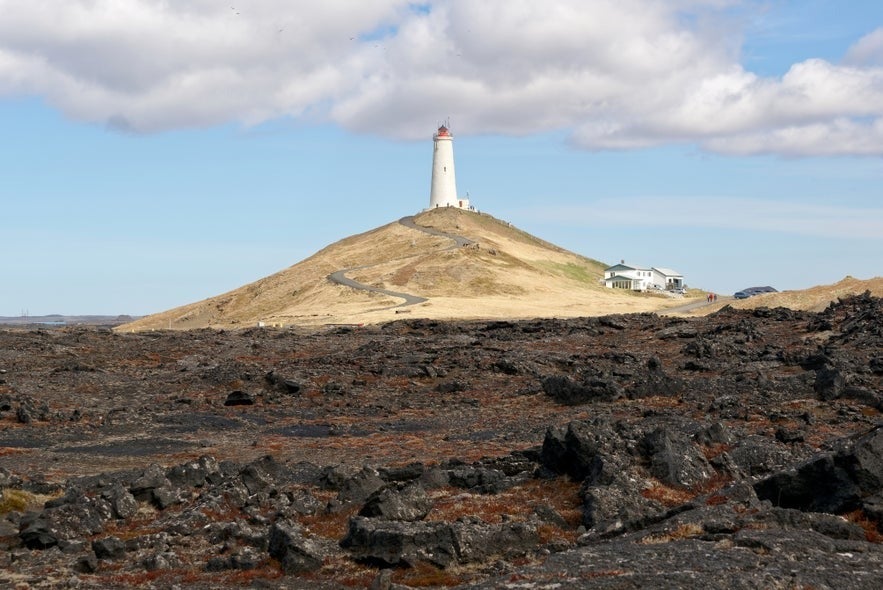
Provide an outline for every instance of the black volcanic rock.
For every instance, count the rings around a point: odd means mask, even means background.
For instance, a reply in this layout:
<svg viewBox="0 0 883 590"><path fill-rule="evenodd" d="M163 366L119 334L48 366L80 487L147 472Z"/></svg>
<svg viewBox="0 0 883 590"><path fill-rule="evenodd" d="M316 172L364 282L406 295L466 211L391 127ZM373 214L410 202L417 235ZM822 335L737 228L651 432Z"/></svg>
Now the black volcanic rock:
<svg viewBox="0 0 883 590"><path fill-rule="evenodd" d="M407 522L387 521L362 517L355 517L350 520L347 535L341 540L340 545L358 559L390 566L402 564L415 565L419 562L427 562L439 567L445 567L456 562L457 554L454 532L450 524L435 522Z"/></svg>
<svg viewBox="0 0 883 590"><path fill-rule="evenodd" d="M418 521L426 517L432 507L432 502L421 485L417 483L409 483L379 489L369 496L359 514L361 516L391 520L408 521Z"/></svg>
<svg viewBox="0 0 883 590"><path fill-rule="evenodd" d="M21 582L103 587L192 585L196 588L273 587L434 586L499 588L507 585L618 588L883 588L883 356L883 306L878 298L863 295L836 302L821 313L727 309L703 318L667 318L649 314L595 318L491 322L407 320L381 326L117 334L89 329L0 330L0 409L8 427L0 430L0 587ZM246 409L224 406L225 394L249 389L259 401ZM18 422L16 409L36 410L29 422Z"/></svg>
<svg viewBox="0 0 883 590"><path fill-rule="evenodd" d="M229 393L224 402L224 406L243 406L252 405L256 402L254 396L244 391L236 390L230 393Z"/></svg>
<svg viewBox="0 0 883 590"><path fill-rule="evenodd" d="M269 555L280 561L283 571L287 574L294 575L319 569L322 565L326 554L318 544L311 540L303 537L297 526L286 523L278 522L271 527L269 534Z"/></svg>

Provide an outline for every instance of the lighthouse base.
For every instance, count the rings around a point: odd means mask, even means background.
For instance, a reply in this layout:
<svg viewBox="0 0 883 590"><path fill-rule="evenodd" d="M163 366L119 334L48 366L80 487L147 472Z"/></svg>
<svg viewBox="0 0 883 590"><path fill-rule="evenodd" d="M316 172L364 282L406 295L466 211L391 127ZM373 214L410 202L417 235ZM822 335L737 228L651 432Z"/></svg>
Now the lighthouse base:
<svg viewBox="0 0 883 590"><path fill-rule="evenodd" d="M450 207L472 211L475 211L474 207L471 206L469 199L465 198L460 198L460 199L444 202L446 203L437 203L423 211L426 211L437 208L446 207Z"/></svg>

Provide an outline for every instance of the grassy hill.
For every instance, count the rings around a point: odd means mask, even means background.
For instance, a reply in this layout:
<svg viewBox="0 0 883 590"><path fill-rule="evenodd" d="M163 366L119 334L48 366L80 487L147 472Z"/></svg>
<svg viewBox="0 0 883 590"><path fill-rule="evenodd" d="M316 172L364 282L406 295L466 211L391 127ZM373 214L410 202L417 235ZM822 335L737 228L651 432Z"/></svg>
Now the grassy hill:
<svg viewBox="0 0 883 590"><path fill-rule="evenodd" d="M121 330L216 327L246 327L258 324L311 326L339 323L377 323L403 317L446 318L497 318L566 317L659 310L682 302L663 297L605 289L601 281L605 264L555 246L488 215L449 208L425 211L414 218L417 225L468 238L474 244L458 248L450 238L430 235L396 222L340 240L293 266L222 295L149 316L122 326ZM343 269L352 269L346 276L363 284L427 298L423 304L396 308L402 299L336 285L328 280L328 274Z"/></svg>
<svg viewBox="0 0 883 590"><path fill-rule="evenodd" d="M729 300L695 310L689 315L705 315L718 310L725 305L740 309L754 309L760 307L784 307L792 309L818 312L823 310L832 302L847 296L861 294L868 291L874 296L883 297L883 277L876 277L865 281L848 276L838 282L830 285L820 285L803 290L785 291L777 293L769 293L755 296L741 300Z"/></svg>

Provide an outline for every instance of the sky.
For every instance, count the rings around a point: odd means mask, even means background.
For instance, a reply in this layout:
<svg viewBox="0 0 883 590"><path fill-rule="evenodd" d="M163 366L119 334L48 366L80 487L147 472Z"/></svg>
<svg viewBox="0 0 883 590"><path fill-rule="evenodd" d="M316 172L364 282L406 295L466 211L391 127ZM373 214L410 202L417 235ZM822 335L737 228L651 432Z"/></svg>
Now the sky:
<svg viewBox="0 0 883 590"><path fill-rule="evenodd" d="M339 239L389 223L428 207L433 133L446 120L453 130L458 191L476 207L555 244L603 262L674 268L690 286L726 294L756 284L792 289L883 275L883 6L879 0L436 0L242 0L0 0L0 315L148 314L211 297L291 266Z"/></svg>

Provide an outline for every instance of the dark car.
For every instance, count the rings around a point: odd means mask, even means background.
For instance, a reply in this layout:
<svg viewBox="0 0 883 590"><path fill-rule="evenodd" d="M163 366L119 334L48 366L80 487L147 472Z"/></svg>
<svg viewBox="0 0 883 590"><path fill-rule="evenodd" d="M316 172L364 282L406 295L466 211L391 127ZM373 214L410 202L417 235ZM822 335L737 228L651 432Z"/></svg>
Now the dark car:
<svg viewBox="0 0 883 590"><path fill-rule="evenodd" d="M735 299L746 299L752 296L761 294L766 293L774 293L779 291L769 286L765 286L761 287L752 287L744 289L733 294Z"/></svg>

